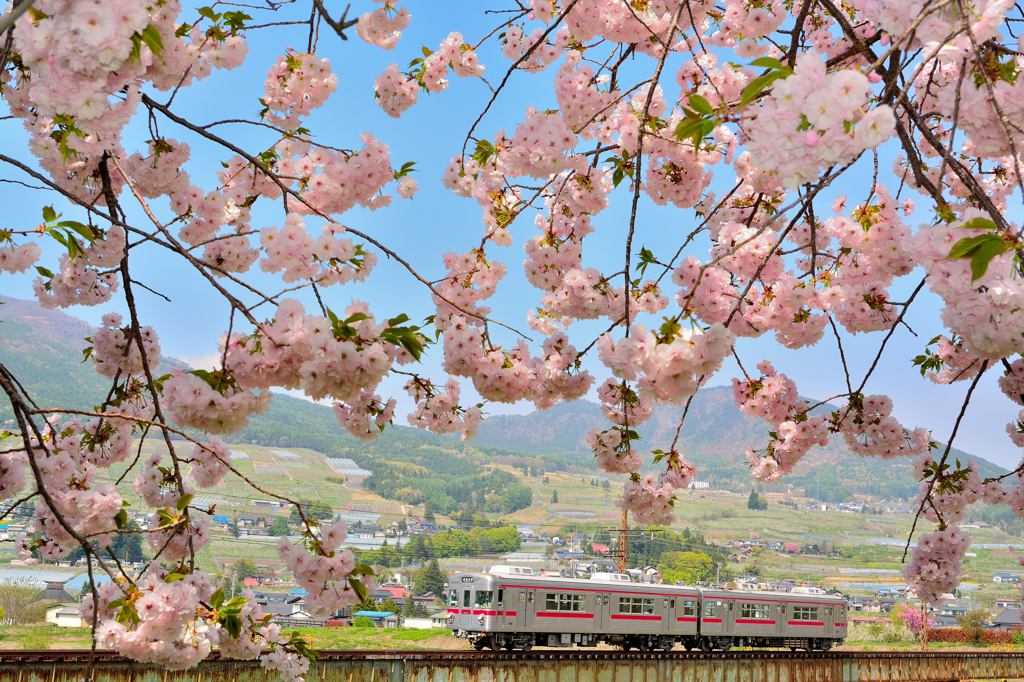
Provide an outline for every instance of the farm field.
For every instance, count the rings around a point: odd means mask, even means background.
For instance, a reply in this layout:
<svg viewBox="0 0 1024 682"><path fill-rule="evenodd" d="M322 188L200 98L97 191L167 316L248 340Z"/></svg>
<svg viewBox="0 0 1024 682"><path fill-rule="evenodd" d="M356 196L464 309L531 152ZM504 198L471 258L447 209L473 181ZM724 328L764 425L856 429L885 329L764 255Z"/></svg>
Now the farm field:
<svg viewBox="0 0 1024 682"><path fill-rule="evenodd" d="M459 650L471 648L467 641L453 637L450 630L387 629L342 627L336 628L317 627L294 630L312 638L312 646L317 649L394 650ZM5 628L0 637L0 649L66 649L89 647L89 628L62 628L47 624ZM920 651L920 644L905 642L889 643L869 642L849 642L833 650L838 651ZM1024 646L999 646L933 643L928 646L928 651L977 651L1024 652ZM600 644L598 649L611 649L608 645Z"/></svg>

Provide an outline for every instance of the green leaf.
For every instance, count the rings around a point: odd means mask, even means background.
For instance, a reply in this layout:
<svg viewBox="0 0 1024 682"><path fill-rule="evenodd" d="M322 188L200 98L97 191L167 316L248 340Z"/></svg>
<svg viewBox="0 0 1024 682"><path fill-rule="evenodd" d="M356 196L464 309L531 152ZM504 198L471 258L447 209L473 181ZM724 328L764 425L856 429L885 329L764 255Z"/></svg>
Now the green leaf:
<svg viewBox="0 0 1024 682"><path fill-rule="evenodd" d="M52 279L54 275L51 271L44 267L40 266L36 266L36 271L43 277L47 279Z"/></svg>
<svg viewBox="0 0 1024 682"><path fill-rule="evenodd" d="M241 619L236 615L229 615L224 620L224 627L232 638L237 639L241 636L241 625L242 627Z"/></svg>
<svg viewBox="0 0 1024 682"><path fill-rule="evenodd" d="M783 68L782 62L776 59L768 57L762 57L752 61L749 66L778 70Z"/></svg>
<svg viewBox="0 0 1024 682"><path fill-rule="evenodd" d="M388 320L389 327L395 327L405 322L409 321L410 318L404 313L396 317Z"/></svg>
<svg viewBox="0 0 1024 682"><path fill-rule="evenodd" d="M224 590L220 588L212 595L210 603L214 610L219 609L224 602L225 598Z"/></svg>
<svg viewBox="0 0 1024 682"><path fill-rule="evenodd" d="M1002 239L996 238L981 245L974 254L971 260L972 283L985 275L990 261L995 257L1006 252L1009 248L1008 244Z"/></svg>
<svg viewBox="0 0 1024 682"><path fill-rule="evenodd" d="M166 583L172 583L182 579L186 576L181 573L173 572L169 574L165 580Z"/></svg>
<svg viewBox="0 0 1024 682"><path fill-rule="evenodd" d="M64 228L75 231L89 242L92 243L95 241L95 234L92 228L76 221L67 220L56 224L56 227Z"/></svg>
<svg viewBox="0 0 1024 682"><path fill-rule="evenodd" d="M48 223L52 223L56 220L58 216L52 207L53 206L44 206L42 211L44 222Z"/></svg>
<svg viewBox="0 0 1024 682"><path fill-rule="evenodd" d="M997 228L994 222L986 218L980 217L976 217L967 221L957 229L978 229L994 231Z"/></svg>
<svg viewBox="0 0 1024 682"><path fill-rule="evenodd" d="M191 502L194 496L191 494L184 494L179 500L176 505L177 511L184 511Z"/></svg>
<svg viewBox="0 0 1024 682"><path fill-rule="evenodd" d="M955 243L946 259L971 258L972 282L984 276L991 260L995 257L1009 250L1010 246L1003 238L995 234L988 233L961 239Z"/></svg>
<svg viewBox="0 0 1024 682"><path fill-rule="evenodd" d="M164 48L159 31L151 24L142 31L141 36L142 41L147 45L155 56L160 58Z"/></svg>
<svg viewBox="0 0 1024 682"><path fill-rule="evenodd" d="M208 18L212 21L216 21L220 19L221 14L215 14L210 7L203 7L198 9L198 13L202 16Z"/></svg>
<svg viewBox="0 0 1024 682"><path fill-rule="evenodd" d="M694 94L689 97L689 104L692 109L697 112L706 115L712 115L714 110L708 101L701 95Z"/></svg>

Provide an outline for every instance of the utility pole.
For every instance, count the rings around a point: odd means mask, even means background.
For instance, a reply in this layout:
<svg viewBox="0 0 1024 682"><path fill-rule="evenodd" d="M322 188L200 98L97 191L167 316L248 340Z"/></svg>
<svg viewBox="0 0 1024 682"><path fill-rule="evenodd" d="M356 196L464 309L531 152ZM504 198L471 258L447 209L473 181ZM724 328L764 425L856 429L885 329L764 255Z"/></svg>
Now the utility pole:
<svg viewBox="0 0 1024 682"><path fill-rule="evenodd" d="M620 527L620 546L619 573L625 575L627 568L627 544L628 522L627 510L623 508Z"/></svg>

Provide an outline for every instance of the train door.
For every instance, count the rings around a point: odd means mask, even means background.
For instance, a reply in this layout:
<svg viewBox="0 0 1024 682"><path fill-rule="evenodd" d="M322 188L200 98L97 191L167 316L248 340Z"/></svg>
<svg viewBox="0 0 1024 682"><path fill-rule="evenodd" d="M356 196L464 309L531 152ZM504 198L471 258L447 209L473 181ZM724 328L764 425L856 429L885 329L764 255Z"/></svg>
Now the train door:
<svg viewBox="0 0 1024 682"><path fill-rule="evenodd" d="M773 614L775 621L775 627L774 631L776 636L781 636L785 635L786 629L787 609L787 605L783 603L775 603L773 610Z"/></svg>
<svg viewBox="0 0 1024 682"><path fill-rule="evenodd" d="M611 599L609 594L605 593L599 593L595 595L596 600L595 609L595 628L599 631L604 631L608 629L610 617L610 605Z"/></svg>
<svg viewBox="0 0 1024 682"><path fill-rule="evenodd" d="M714 635L721 634L724 630L724 625L723 621L726 616L726 611L725 602L709 598L702 601L701 634L706 635L712 634Z"/></svg>
<svg viewBox="0 0 1024 682"><path fill-rule="evenodd" d="M536 603L536 591L531 589L526 591L526 602L525 606L526 616L526 627L530 629L534 628L537 608Z"/></svg>
<svg viewBox="0 0 1024 682"><path fill-rule="evenodd" d="M508 609L514 609L516 630L521 632L527 628L526 593L526 589L515 589L515 600L514 604L510 603ZM513 611L509 611L511 614Z"/></svg>
<svg viewBox="0 0 1024 682"><path fill-rule="evenodd" d="M824 637L833 637L835 630L834 624L835 622L835 606L824 606L824 616L823 620L824 626Z"/></svg>
<svg viewBox="0 0 1024 682"><path fill-rule="evenodd" d="M496 591L496 599L494 604L495 614L494 622L496 627L503 629L508 621L505 616L505 603L504 605L506 591L503 587L498 587Z"/></svg>
<svg viewBox="0 0 1024 682"><path fill-rule="evenodd" d="M662 597L662 618L661 633L670 633L676 631L676 618L675 614L676 608L676 597Z"/></svg>
<svg viewBox="0 0 1024 682"><path fill-rule="evenodd" d="M472 615L473 591L471 587L464 587L462 591L462 598L461 605L460 626L463 630L471 627L474 620Z"/></svg>

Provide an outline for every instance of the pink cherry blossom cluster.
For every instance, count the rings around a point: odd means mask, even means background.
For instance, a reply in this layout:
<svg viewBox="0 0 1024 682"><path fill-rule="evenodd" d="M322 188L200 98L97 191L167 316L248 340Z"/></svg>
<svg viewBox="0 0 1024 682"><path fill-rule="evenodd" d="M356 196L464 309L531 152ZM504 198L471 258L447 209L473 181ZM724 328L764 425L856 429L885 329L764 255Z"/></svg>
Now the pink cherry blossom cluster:
<svg viewBox="0 0 1024 682"><path fill-rule="evenodd" d="M602 335L597 342L601 361L618 378L637 382L641 395L660 403L682 404L695 393L702 381L720 368L723 360L731 351L734 335L719 324L713 324L706 331L698 327L673 331L670 338L660 338L640 325L634 325L631 336L614 342L609 334Z"/></svg>
<svg viewBox="0 0 1024 682"><path fill-rule="evenodd" d="M406 7L395 8L390 2L385 1L384 6L363 14L359 18L356 28L357 35L367 43L378 46L385 50L390 50L394 48L401 37L403 30L408 27L411 19L409 11Z"/></svg>
<svg viewBox="0 0 1024 682"><path fill-rule="evenodd" d="M205 29L198 21L187 31L177 31L176 20L182 8L177 0L154 6L127 0L101 6L87 0L45 0L36 7L32 19L17 22L14 31L14 48L21 57L20 75L10 79L7 70L0 78L4 98L15 116L22 119L33 138L30 148L59 186L88 201L105 204L96 170L104 150L119 155L120 134L140 103L140 87L148 82L161 91L186 86L209 75L213 67L231 69L243 63L248 50L243 38L216 28ZM150 45L162 44L159 56L153 54ZM116 195L122 187L118 182L113 188Z"/></svg>
<svg viewBox="0 0 1024 682"><path fill-rule="evenodd" d="M922 428L917 428L912 432L908 431L891 414L893 407L891 399L886 396L872 395L863 398L857 402L852 402L840 410L841 416L837 428L842 431L845 443L852 452L862 456L876 456L886 459L905 456L916 456L927 452L931 446L929 432Z"/></svg>
<svg viewBox="0 0 1024 682"><path fill-rule="evenodd" d="M213 434L232 433L241 429L247 424L249 415L262 413L270 403L270 392L264 391L254 394L251 390L227 383L222 386L214 385L195 374L174 368L171 377L165 382L163 395L165 408L172 421L179 425L203 430Z"/></svg>
<svg viewBox="0 0 1024 682"><path fill-rule="evenodd" d="M376 386L396 361L404 364L414 360L403 347L380 340L381 333L388 328L388 322L376 323L366 304L355 302L346 308L343 318L306 315L303 306L295 299L285 299L279 304L273 321L267 321L251 336L235 335L227 341L227 368L243 393L273 387L298 388L317 401L328 396L343 402L356 400L364 389ZM263 399L253 395L254 402Z"/></svg>
<svg viewBox="0 0 1024 682"><path fill-rule="evenodd" d="M512 25L505 31L502 48L502 55L511 60L517 60L525 55L527 51L532 50L528 58L521 63L518 68L525 71L533 73L543 71L557 60L571 39L570 30L564 25L555 32L553 41L542 40L545 28L537 28L529 36L525 35L524 29L520 26Z"/></svg>
<svg viewBox="0 0 1024 682"><path fill-rule="evenodd" d="M125 233L120 226L114 225L85 249L83 256L72 260L68 254L61 255L58 261L59 269L47 280L36 278L33 283L33 289L42 307L49 309L74 305L85 305L92 306L107 302L120 285L117 274L110 270L118 265L122 257L125 244Z"/></svg>
<svg viewBox="0 0 1024 682"><path fill-rule="evenodd" d="M380 396L365 388L362 393L354 400L349 402L336 402L331 406L339 423L354 436L364 441L374 440L379 436L386 424L392 423L396 402L393 398L385 402Z"/></svg>
<svg viewBox="0 0 1024 682"><path fill-rule="evenodd" d="M431 51L424 47L425 57L412 62L410 73L402 73L394 63L375 79L375 95L378 104L389 116L397 118L407 109L417 102L420 88L434 94L444 91L448 85L447 74L449 67L461 78L482 76L484 69L472 47L464 42L461 33L452 32L441 43L437 51Z"/></svg>
<svg viewBox="0 0 1024 682"><path fill-rule="evenodd" d="M328 615L342 607L359 601L359 595L349 581L357 562L351 551L337 550L346 538L345 525L342 520L333 525L325 527L313 544L314 554L286 538L281 538L278 544L278 551L288 569L293 572L295 581L308 592L307 608L312 615ZM364 588L372 589L374 576L370 574L359 576Z"/></svg>
<svg viewBox="0 0 1024 682"><path fill-rule="evenodd" d="M282 280L286 282L315 280L320 285L344 284L351 281L364 281L375 265L377 255L364 252L350 239L338 237L345 234L345 228L338 223L328 223L322 229L323 234L314 240L305 229L305 223L299 215L293 213L288 215L282 228L267 227L260 231L260 240L265 256L259 264L263 272L283 272Z"/></svg>
<svg viewBox="0 0 1024 682"><path fill-rule="evenodd" d="M229 471L232 461L230 452L227 446L218 437L211 437L207 444L197 444L193 447L192 454L193 465L190 476L200 488L207 488L216 486Z"/></svg>
<svg viewBox="0 0 1024 682"><path fill-rule="evenodd" d="M991 259L984 275L975 280L969 259L948 259L952 245L960 239L985 234L985 230L965 227L969 220L987 217L978 209L966 208L961 220L922 227L917 233L905 241L907 251L927 270L929 289L943 299L942 319L945 325L962 340L964 349L974 357L995 360L1024 352L1024 338L1014 331L1024 322L1024 288L1014 274L1014 253L1011 249Z"/></svg>
<svg viewBox="0 0 1024 682"><path fill-rule="evenodd" d="M103 326L91 336L93 344L92 357L94 370L100 375L112 378L119 374L123 376L143 374L144 368L142 360L142 351L146 355L152 367L156 365L160 356L160 347L155 330L149 326L143 327L138 331L143 344L141 352L129 326L121 327L122 317L115 313L110 313L102 317Z"/></svg>
<svg viewBox="0 0 1024 682"><path fill-rule="evenodd" d="M464 441L475 437L477 427L482 420L482 414L478 406L464 408L459 405L461 390L459 383L456 379L450 378L441 392L429 382L415 379L405 384L405 389L416 402L416 411L407 416L409 423L418 428L427 429L435 433L459 433Z"/></svg>
<svg viewBox="0 0 1024 682"><path fill-rule="evenodd" d="M963 533L957 527L953 527L920 536L912 553L911 559L903 568L904 577L911 581L921 600L927 603L935 603L940 599L942 594L951 592L959 585L962 567L962 560L971 542L970 537Z"/></svg>
<svg viewBox="0 0 1024 682"><path fill-rule="evenodd" d="M286 130L294 130L300 127L303 117L308 116L312 110L321 107L337 88L337 78L333 73L328 60L312 54L297 54L289 53L280 57L268 72L265 87L264 105L268 110L264 117L267 122Z"/></svg>
<svg viewBox="0 0 1024 682"><path fill-rule="evenodd" d="M41 254L41 250L35 242L28 242L19 245L12 243L5 245L0 245L0 271L14 274L25 272L37 262Z"/></svg>
<svg viewBox="0 0 1024 682"><path fill-rule="evenodd" d="M888 139L895 125L894 113L887 105L881 105L864 114L862 110L871 90L868 78L857 71L845 70L827 75L825 62L817 55L805 53L799 56L792 76L774 83L771 96L765 98L748 127L747 147L755 164L763 170L776 171L786 187L792 189L819 176L824 167L849 163L864 150L874 148Z"/></svg>
<svg viewBox="0 0 1024 682"><path fill-rule="evenodd" d="M763 481L772 481L791 471L814 445L826 446L829 440L827 416L810 414L810 404L800 398L795 384L787 375L777 373L770 362L762 361L756 366L762 375L759 379L733 380L733 392L738 406L744 413L764 419L773 429L773 436L763 451L756 451L751 447L746 453L752 469L752 477Z"/></svg>

